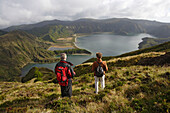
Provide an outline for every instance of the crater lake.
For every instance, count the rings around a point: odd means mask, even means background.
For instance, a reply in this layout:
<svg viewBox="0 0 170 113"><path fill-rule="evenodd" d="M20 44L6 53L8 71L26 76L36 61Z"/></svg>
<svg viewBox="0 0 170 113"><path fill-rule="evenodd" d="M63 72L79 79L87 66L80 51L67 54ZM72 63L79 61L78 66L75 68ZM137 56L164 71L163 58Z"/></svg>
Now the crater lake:
<svg viewBox="0 0 170 113"><path fill-rule="evenodd" d="M85 49L91 52L93 54L91 55L68 55L68 57L67 61L71 62L75 65L73 66L80 64L89 59L93 57L95 57L95 53L98 52L104 53L103 54L103 56L114 56L122 54L128 52L136 50L138 50L138 45L142 40L142 38L146 37L150 37L155 38L155 37L148 34L142 33L143 34L129 35L130 36L115 35L111 33L97 33L99 34L94 34L86 36L82 36L77 38L75 44L80 48ZM20 76L25 76L29 71L32 67L44 67L54 70L55 66L57 62L53 63L46 63L44 64L34 63L26 65L22 70L22 75Z"/></svg>

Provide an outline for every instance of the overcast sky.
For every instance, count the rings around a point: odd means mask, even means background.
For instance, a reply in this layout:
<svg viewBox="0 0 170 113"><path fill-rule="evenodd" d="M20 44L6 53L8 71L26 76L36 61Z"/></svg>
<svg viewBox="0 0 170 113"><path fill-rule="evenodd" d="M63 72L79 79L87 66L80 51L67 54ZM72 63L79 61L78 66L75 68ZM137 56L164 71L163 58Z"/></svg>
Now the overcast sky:
<svg viewBox="0 0 170 113"><path fill-rule="evenodd" d="M81 18L93 18L97 19L116 18L121 18L142 19L155 20L157 21L166 22L170 23L170 0L0 0L0 28L4 28L9 26L23 24L27 24L39 22L45 20L51 20L55 19L64 20L75 20Z"/></svg>

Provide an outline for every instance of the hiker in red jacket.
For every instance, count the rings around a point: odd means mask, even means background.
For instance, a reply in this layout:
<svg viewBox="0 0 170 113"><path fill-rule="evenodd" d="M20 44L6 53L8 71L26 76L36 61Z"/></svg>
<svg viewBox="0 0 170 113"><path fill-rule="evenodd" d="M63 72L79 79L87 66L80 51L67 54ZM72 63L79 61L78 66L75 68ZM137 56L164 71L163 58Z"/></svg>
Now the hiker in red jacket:
<svg viewBox="0 0 170 113"><path fill-rule="evenodd" d="M55 71L57 79L58 83L59 82L61 89L61 96L63 97L68 96L66 97L71 97L72 95L72 79L75 74L75 73L72 68L71 66L73 66L73 64L69 62L66 61L67 57L68 56L64 53L61 53L61 57L59 58L61 58L60 62L57 63L55 67Z"/></svg>
<svg viewBox="0 0 170 113"><path fill-rule="evenodd" d="M97 60L98 61L93 62L92 69L93 73L94 71L95 85L95 93L98 94L98 89L99 79L101 82L101 86L103 90L105 87L105 72L109 70L108 69L106 61L102 61L102 53L97 52L96 54Z"/></svg>

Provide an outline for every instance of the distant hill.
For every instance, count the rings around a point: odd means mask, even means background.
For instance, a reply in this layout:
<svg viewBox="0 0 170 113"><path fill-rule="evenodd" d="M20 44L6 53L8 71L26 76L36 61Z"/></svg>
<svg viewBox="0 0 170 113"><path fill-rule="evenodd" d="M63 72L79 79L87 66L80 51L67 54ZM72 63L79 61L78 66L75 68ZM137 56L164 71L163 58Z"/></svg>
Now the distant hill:
<svg viewBox="0 0 170 113"><path fill-rule="evenodd" d="M53 52L45 50L49 47L49 45L43 42L41 42L34 36L25 32L19 31L13 31L1 36L0 37L0 82L1 80L8 81L16 79L14 78L20 75L21 71L20 69L25 65L30 62L48 62L56 60L57 59L50 59L54 54Z"/></svg>
<svg viewBox="0 0 170 113"><path fill-rule="evenodd" d="M40 28L37 28L37 27L27 31L27 32L39 37L40 37L40 39L47 41L53 42L57 42L57 39L63 37L61 38L71 37L73 34L73 32L64 26L60 25L51 26L47 25L49 26L44 26Z"/></svg>
<svg viewBox="0 0 170 113"><path fill-rule="evenodd" d="M166 38L170 37L170 25L169 24L167 25L162 25L154 28L147 33L149 33L157 37L162 38Z"/></svg>
<svg viewBox="0 0 170 113"><path fill-rule="evenodd" d="M32 32L34 35L39 36L42 32L43 30L51 28L48 26L52 26L61 25L72 31L74 33L85 33L104 32L112 32L116 34L125 35L140 33L148 33L157 37L164 38L170 37L170 31L169 26L170 28L170 23L163 23L155 21L143 20L139 20L123 18L113 18L109 19L81 19L73 21L62 21L58 20L44 21L39 23L33 24L24 25L8 27L9 28L3 29L6 31L19 30L23 30L31 33ZM34 33L32 31L36 29L39 29L40 32Z"/></svg>
<svg viewBox="0 0 170 113"><path fill-rule="evenodd" d="M13 26L9 27L3 30L7 31L20 30L27 30L35 28L36 28L40 27L38 28L48 25L57 25L58 23L58 25L64 21L56 20L51 20L53 21L49 20L51 21L45 21L33 24L27 24L15 26Z"/></svg>
<svg viewBox="0 0 170 113"><path fill-rule="evenodd" d="M0 30L0 36L6 34L8 32Z"/></svg>

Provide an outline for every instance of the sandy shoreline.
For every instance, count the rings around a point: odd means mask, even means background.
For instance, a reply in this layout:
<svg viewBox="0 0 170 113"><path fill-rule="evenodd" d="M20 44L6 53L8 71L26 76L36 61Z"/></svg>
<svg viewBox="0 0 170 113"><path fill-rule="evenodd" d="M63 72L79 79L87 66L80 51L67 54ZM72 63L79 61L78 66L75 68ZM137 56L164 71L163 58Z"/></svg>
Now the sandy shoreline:
<svg viewBox="0 0 170 113"><path fill-rule="evenodd" d="M75 40L71 43L74 45L63 46L59 45L55 45L55 44L50 46L48 49L49 50L51 48L57 48L62 49L66 48L67 50L67 48L72 49L82 49L76 45L77 39L78 38L82 36L83 36L85 35L81 35L77 36L75 33L73 37L71 37Z"/></svg>
<svg viewBox="0 0 170 113"><path fill-rule="evenodd" d="M74 42L73 43L75 48L82 49L76 45L77 39L79 37L75 36L74 38Z"/></svg>
<svg viewBox="0 0 170 113"><path fill-rule="evenodd" d="M48 48L48 49L52 47L57 48L73 48L73 46L63 46L53 45Z"/></svg>

